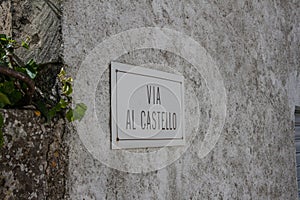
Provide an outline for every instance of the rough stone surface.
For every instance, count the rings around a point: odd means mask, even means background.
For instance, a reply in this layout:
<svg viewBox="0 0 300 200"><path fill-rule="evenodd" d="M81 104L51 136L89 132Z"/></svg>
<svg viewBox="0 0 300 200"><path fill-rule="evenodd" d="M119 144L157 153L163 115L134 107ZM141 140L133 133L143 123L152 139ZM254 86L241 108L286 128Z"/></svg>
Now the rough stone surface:
<svg viewBox="0 0 300 200"><path fill-rule="evenodd" d="M0 110L5 119L4 128L4 146L0 151L0 193L1 199L9 200L10 199L62 199L67 197L66 181L66 177L68 173L68 154L64 139L67 133L64 121L60 120L55 123L45 124L41 117L37 117L32 110Z"/></svg>
<svg viewBox="0 0 300 200"><path fill-rule="evenodd" d="M1 1L0 2L0 14L1 12L0 19L0 33L3 33L8 35L11 36L12 24L11 6L11 1L7 0Z"/></svg>
<svg viewBox="0 0 300 200"><path fill-rule="evenodd" d="M65 199L68 195L66 183L67 183L66 177L68 173L68 148L64 141L68 131L65 126L64 120L57 120L50 124L45 124L41 117L37 117L32 110L0 110L5 117L4 132L4 147L0 149L0 199ZM42 63L40 70L40 75L35 80L37 85L44 93L47 96L53 95L53 91L56 83L56 75L59 71L61 67L60 60L61 34L60 25L61 18L60 5L60 1L33 1L14 0L10 1L0 1L0 33L8 34L18 41L25 40L27 36L31 38L30 47L30 51L18 49L16 53L25 60L33 57L38 63Z"/></svg>
<svg viewBox="0 0 300 200"><path fill-rule="evenodd" d="M56 62L60 61L61 37L61 15L60 0L12 0L12 36L18 40L25 40L28 36L30 39L30 50L20 49L16 52L20 57L26 60L30 58L34 58L39 63L43 63Z"/></svg>
<svg viewBox="0 0 300 200"><path fill-rule="evenodd" d="M297 199L293 121L294 105L300 105L300 79L299 51L300 26L299 1L170 1L119 1L67 0L64 4L63 37L65 62L74 67L70 71L75 78L81 63L90 51L100 42L113 35L129 29L143 27L163 27L179 31L190 36L204 47L208 53L216 62L223 77L227 95L227 114L226 123L216 146L206 157L200 159L196 151L205 131L206 117L199 125L198 134L185 154L175 162L165 168L148 173L133 174L112 169L94 159L75 133L69 140L70 148L69 179L70 195L71 199ZM148 66L162 70L166 70L161 64L174 65L189 68L189 64L171 53L154 50L139 50L122 56L117 61ZM109 135L109 74L108 70L102 76L97 89L97 115L101 117L101 124ZM201 92L193 82L197 78L190 70L184 74L186 81L190 82L186 87L187 91L195 90L197 99L202 102ZM186 101L186 109L192 110L192 102ZM204 113L209 107L204 107ZM194 119L185 119L189 122Z"/></svg>

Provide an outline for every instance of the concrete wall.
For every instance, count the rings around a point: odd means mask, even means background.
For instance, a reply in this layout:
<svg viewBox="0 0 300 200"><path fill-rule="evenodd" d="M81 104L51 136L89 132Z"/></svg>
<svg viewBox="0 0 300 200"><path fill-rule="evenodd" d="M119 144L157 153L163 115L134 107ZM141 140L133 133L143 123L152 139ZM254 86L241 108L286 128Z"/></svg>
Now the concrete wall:
<svg viewBox="0 0 300 200"><path fill-rule="evenodd" d="M294 113L295 105L300 105L300 86L299 43L300 33L298 1L150 1L116 1L70 0L63 1L63 12L59 11L61 1L32 1L6 0L0 2L0 30L21 40L29 36L33 39L32 49L29 53L22 51L17 53L26 59L33 56L41 63L53 63L60 62L61 45L64 47L63 57L65 63L71 66L68 71L75 77L75 84L88 82L95 85L95 105L89 105L89 111L95 111L101 130L98 137L102 139L89 146L85 139L92 136L89 130L83 133L71 127L72 133L68 133L63 121L59 120L54 124L45 125L32 111L16 110L3 111L5 118L4 136L5 146L0 152L0 196L6 199L61 199L70 197L70 199L297 199L294 136ZM180 74L185 77L185 106L187 143L185 148L175 147L113 151L108 149L110 141L110 82L109 61L117 61ZM125 35L143 27L156 27L163 28L159 40L148 40L149 36L145 34L145 40L135 40L132 35ZM219 104L226 103L226 119L217 119L214 111L218 99L212 98L212 91L223 93L223 87L227 98ZM94 79L82 79L81 73L100 72L99 63L103 64L99 76ZM174 39L174 50L157 48L165 41L170 42L170 38ZM150 44L149 48L131 50L134 45ZM184 41L195 41L198 48L189 48ZM197 60L183 53L189 51L198 53ZM217 134L219 129L210 129L210 122L216 127L222 123L221 133ZM223 83L222 88L212 88L213 83L218 82ZM212 134L213 142L206 140L209 129ZM92 127L92 118L81 121ZM120 46L123 45L122 54L115 54ZM212 72L218 72L211 75L212 80L206 75ZM173 38L178 33L183 35L179 38ZM118 43L113 39L123 37ZM110 54L118 55L108 60ZM61 19L63 36L61 41ZM194 62L201 58L203 62Z"/></svg>
<svg viewBox="0 0 300 200"><path fill-rule="evenodd" d="M68 0L63 2L63 27L64 61L73 68L68 71L80 82L87 82L96 85L95 104L88 108L96 112L97 122L102 129L100 138L104 139L91 149L83 139L91 137L91 133L87 130L84 136L80 137L74 132L68 141L70 145L69 174L70 199L297 199L293 118L294 106L300 104L299 33L299 1L139 1L120 1ZM208 71L212 70L211 66L216 66L220 74L226 93L226 121L219 138L207 155L201 152L213 106L207 82L212 81L201 74L195 65L173 52L152 48L138 49L116 56L112 60L181 74L185 77L186 131L188 139L187 150L175 159L176 147L163 148L167 154L163 157L152 158L151 153L157 153L160 149L152 149L114 152L108 149L105 154L97 154L98 149L105 149L110 141L110 101L109 64L107 63L96 80L78 78L81 69L99 72L98 64L106 62L109 54L114 54L116 50L110 42L115 34L121 34L125 31L142 27L158 27L176 31L195 40L201 47L200 57L211 61L208 65ZM152 168L148 172L134 173L128 172L132 163L141 161L136 158L142 154L146 165L152 166L165 160L176 160L162 168ZM124 44L125 51L132 41L128 42L130 35L119 42ZM87 123L92 119L87 119L82 121ZM158 45L153 41L152 47ZM151 41L136 41L142 43Z"/></svg>

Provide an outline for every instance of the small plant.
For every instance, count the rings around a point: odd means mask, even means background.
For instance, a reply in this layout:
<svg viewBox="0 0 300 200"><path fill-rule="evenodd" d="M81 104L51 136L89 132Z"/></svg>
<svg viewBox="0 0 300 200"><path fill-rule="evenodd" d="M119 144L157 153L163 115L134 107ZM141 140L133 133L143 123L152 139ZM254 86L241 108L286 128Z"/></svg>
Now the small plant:
<svg viewBox="0 0 300 200"><path fill-rule="evenodd" d="M15 49L22 48L29 49L29 37L24 42L19 43L4 34L0 34L0 108L20 108L31 105L36 109L38 114L41 113L46 122L50 122L55 116L61 115L65 117L70 121L79 120L83 117L87 107L81 103L76 105L75 109L71 109L71 104L72 100L71 95L73 91L72 88L72 78L67 76L63 68L61 68L60 73L57 75L59 92L56 100L50 100L47 96L43 95L44 93L36 84L35 80L39 75L40 66L32 59L25 63L15 54ZM3 146L3 135L2 131L3 123L3 117L0 113L0 146Z"/></svg>

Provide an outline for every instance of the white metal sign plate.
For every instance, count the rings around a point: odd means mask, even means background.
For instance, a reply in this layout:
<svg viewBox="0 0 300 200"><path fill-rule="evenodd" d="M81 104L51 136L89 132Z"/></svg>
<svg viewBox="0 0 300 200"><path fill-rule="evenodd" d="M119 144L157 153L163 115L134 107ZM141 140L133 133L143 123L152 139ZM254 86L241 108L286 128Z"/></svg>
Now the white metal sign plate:
<svg viewBox="0 0 300 200"><path fill-rule="evenodd" d="M184 124L184 80L183 76L159 71L115 62L111 62L111 105L112 115L111 119L112 135L112 149L135 148L157 147L166 146L184 145L185 141Z"/></svg>

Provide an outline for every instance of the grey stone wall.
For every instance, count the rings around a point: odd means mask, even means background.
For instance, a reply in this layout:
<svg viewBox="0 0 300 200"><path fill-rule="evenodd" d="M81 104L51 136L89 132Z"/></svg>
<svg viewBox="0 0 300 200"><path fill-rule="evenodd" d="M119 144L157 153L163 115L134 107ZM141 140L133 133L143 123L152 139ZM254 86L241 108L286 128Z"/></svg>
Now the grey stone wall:
<svg viewBox="0 0 300 200"><path fill-rule="evenodd" d="M66 145L64 141L67 134L64 120L60 120L50 124L45 124L43 119L39 117L31 110L0 110L5 119L4 128L4 145L0 152L0 193L1 199L9 200L10 199L63 199L67 197L66 178L68 170L68 153Z"/></svg>
<svg viewBox="0 0 300 200"><path fill-rule="evenodd" d="M33 57L38 63L61 62L61 52L61 2L58 0L20 0L4 0L0 2L0 32L8 35L19 41L24 40L28 37L30 38L30 51L22 49L18 49L17 54L22 58L26 60Z"/></svg>
<svg viewBox="0 0 300 200"><path fill-rule="evenodd" d="M11 2L9 1L0 1L0 14L1 12L0 21L0 32L11 36L12 19L11 10Z"/></svg>
<svg viewBox="0 0 300 200"><path fill-rule="evenodd" d="M60 62L61 52L61 11L60 0L11 0L12 8L11 7L12 17L12 36L19 40L25 40L28 36L30 39L30 51L24 49L20 49L16 52L20 57L26 60L30 58L34 58L38 63Z"/></svg>
<svg viewBox="0 0 300 200"><path fill-rule="evenodd" d="M68 171L68 148L64 141L68 132L65 125L65 121L61 119L48 124L45 123L43 118L35 115L33 110L24 110L0 110L5 118L4 131L4 146L0 150L0 199L65 199L68 195L68 191L66 186ZM24 40L28 37L31 38L29 51L18 49L16 54L26 61L31 58L42 64L41 73L43 75L36 78L36 85L41 89L48 89L50 94L55 82L55 78L61 66L60 52L61 44L61 14L59 1L46 1L8 0L6 1L0 1L0 33L5 33L19 41ZM48 91L44 93L48 96Z"/></svg>
<svg viewBox="0 0 300 200"><path fill-rule="evenodd" d="M299 81L300 77L299 60L299 1L293 1L120 1L68 0L63 3L64 10L63 27L64 57L65 62L74 67L68 71L75 77L84 59L98 44L114 35L130 29L145 27L164 27L181 32L191 37L201 45L216 63L224 81L227 97L227 113L226 122L218 142L210 153L203 158L197 152L207 128L207 117L205 113L210 107L207 103L204 80L193 72L193 66L176 55L156 49L137 50L120 56L116 61L124 62L167 71L173 66L184 75L186 84L186 119L190 126L185 132L196 135L187 151L177 160L164 168L150 172L135 174L112 169L93 157L93 152L89 152L75 133L69 138L70 150L69 175L70 199L297 199L293 121L293 113L295 105L299 105ZM96 110L99 121L109 139L110 132L109 71L107 66L107 70L101 76L96 93ZM196 116L193 112L193 99L197 99L207 105L198 113L199 125L192 123ZM170 155L176 149L169 148ZM147 151L157 151L157 149L148 149ZM190 95L194 92L195 96Z"/></svg>

